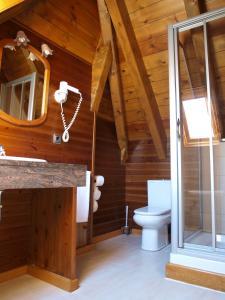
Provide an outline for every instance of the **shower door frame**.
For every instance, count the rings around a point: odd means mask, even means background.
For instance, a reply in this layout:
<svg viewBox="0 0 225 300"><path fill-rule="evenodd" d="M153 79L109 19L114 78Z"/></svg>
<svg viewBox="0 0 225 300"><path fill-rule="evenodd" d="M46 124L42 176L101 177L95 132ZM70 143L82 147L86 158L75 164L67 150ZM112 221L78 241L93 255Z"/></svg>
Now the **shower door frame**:
<svg viewBox="0 0 225 300"><path fill-rule="evenodd" d="M225 252L225 249L216 248L216 237L215 214L214 180L213 155L213 151L212 134L210 138L210 167L211 171L210 175L211 189L212 227L212 247L190 244L188 246L184 244L184 215L182 185L182 160L181 156L182 152L181 147L180 108L180 92L178 58L178 32L182 32L188 30L201 26L203 27L205 49L206 71L206 76L207 96L209 107L211 107L209 69L208 53L207 34L207 23L221 18L225 16L225 6L224 8L206 13L173 25L169 25L168 32L169 67L169 78L170 100L170 134L171 166L172 205L172 253L185 253L188 251L202 250L206 252L205 255L212 258L221 254L223 256Z"/></svg>

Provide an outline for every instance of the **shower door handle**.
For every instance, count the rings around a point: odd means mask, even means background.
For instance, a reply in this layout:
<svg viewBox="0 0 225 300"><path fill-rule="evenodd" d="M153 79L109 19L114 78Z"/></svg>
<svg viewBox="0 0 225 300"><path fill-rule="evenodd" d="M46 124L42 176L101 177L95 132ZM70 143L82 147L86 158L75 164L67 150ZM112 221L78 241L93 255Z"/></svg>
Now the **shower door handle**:
<svg viewBox="0 0 225 300"><path fill-rule="evenodd" d="M181 136L181 131L180 120L178 117L177 122L177 136L180 140Z"/></svg>

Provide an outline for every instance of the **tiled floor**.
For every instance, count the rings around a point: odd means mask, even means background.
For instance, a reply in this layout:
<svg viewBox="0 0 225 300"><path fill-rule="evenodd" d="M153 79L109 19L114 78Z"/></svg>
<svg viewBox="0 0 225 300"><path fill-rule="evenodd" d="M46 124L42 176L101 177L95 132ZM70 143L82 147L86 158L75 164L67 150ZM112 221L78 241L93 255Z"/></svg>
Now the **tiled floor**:
<svg viewBox="0 0 225 300"><path fill-rule="evenodd" d="M70 300L74 299L85 300L180 300L197 300L201 299L208 300L225 300L225 294L206 289L168 280L164 278L164 269L169 257L170 248L168 247L159 252L148 252L140 249L140 236L124 236L124 235L97 244L96 250L85 255L79 257L78 266L80 282L80 288L73 293L68 293L27 275L2 284L0 286L0 300L7 300Z"/></svg>

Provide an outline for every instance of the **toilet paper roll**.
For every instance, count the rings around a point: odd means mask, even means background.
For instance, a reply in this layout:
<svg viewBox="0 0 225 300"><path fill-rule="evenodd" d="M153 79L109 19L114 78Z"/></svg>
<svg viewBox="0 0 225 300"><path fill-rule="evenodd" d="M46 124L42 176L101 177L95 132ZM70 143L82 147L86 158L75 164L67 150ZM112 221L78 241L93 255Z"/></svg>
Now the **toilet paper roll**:
<svg viewBox="0 0 225 300"><path fill-rule="evenodd" d="M93 204L93 212L95 213L98 209L98 205L97 201L94 201Z"/></svg>
<svg viewBox="0 0 225 300"><path fill-rule="evenodd" d="M99 187L95 187L94 192L93 198L95 201L99 200L101 196L101 191L97 188Z"/></svg>
<svg viewBox="0 0 225 300"><path fill-rule="evenodd" d="M96 175L98 176L95 176L95 185L98 186L103 186L104 182L104 177L100 175Z"/></svg>

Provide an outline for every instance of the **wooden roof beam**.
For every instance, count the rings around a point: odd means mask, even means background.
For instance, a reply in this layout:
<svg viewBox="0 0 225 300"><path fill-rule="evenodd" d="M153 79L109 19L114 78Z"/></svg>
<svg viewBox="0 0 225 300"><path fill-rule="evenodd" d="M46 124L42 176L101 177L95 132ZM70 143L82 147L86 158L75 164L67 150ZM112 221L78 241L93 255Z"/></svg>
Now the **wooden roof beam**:
<svg viewBox="0 0 225 300"><path fill-rule="evenodd" d="M120 76L119 62L116 43L115 40L115 35L112 26L111 20L104 0L98 0L98 6L100 21L102 36L103 40L105 44L110 43L112 48L112 64L111 71L109 74L109 80L111 95L114 117L116 130L118 143L121 151L121 161L125 162L128 157L128 141L126 127L125 122L124 103L122 91L121 77Z"/></svg>
<svg viewBox="0 0 225 300"><path fill-rule="evenodd" d="M22 12L30 6L34 0L1 0L0 3L0 24L14 17Z"/></svg>
<svg viewBox="0 0 225 300"><path fill-rule="evenodd" d="M123 52L129 70L130 76L132 76L134 84L139 96L140 102L142 106L153 141L157 154L160 159L166 159L166 136L162 121L160 115L158 107L152 87L148 77L147 73L141 53L137 42L133 28L131 23L126 5L124 0L106 0L106 4L114 26L117 36L119 42Z"/></svg>
<svg viewBox="0 0 225 300"><path fill-rule="evenodd" d="M91 93L91 111L98 113L99 107L103 94L105 86L106 81L111 67L112 61L112 52L111 45L112 44L108 43L104 45L100 42L100 45L97 47L95 55L92 66L92 72Z"/></svg>

